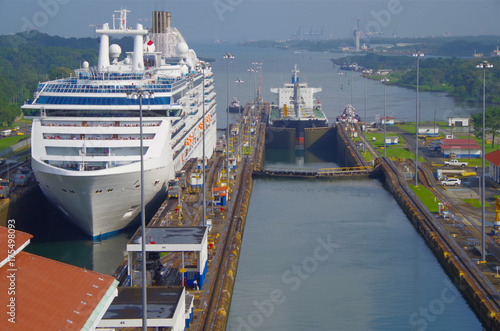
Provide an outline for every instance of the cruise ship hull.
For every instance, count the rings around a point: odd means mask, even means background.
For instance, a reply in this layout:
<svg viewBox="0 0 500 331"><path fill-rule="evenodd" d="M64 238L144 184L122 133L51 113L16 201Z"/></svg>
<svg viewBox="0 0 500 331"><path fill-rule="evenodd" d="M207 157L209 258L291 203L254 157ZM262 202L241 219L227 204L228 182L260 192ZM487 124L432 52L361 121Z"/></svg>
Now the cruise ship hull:
<svg viewBox="0 0 500 331"><path fill-rule="evenodd" d="M144 203L149 204L152 200L165 194L168 180L173 179L176 171L181 169L190 158L201 158L203 154L202 146L205 139L205 157L210 158L217 144L216 97L212 67L206 62L199 59L176 28L171 26L165 12L153 12L153 32L138 24L133 28L126 24L127 10L120 9L120 25L105 23L95 31L100 37L97 65L92 66L86 61L69 77L39 83L32 100L28 100L22 107L26 117L33 119L31 137L32 168L43 193L77 226L94 238L130 226L141 212L141 191L144 191ZM113 37L119 39L125 35L133 38L133 50L122 56L119 44L109 44ZM144 182L141 184L141 159L144 167Z"/></svg>
<svg viewBox="0 0 500 331"><path fill-rule="evenodd" d="M64 170L49 165L33 158L32 164L33 170L41 189L44 194L71 222L94 238L120 230L129 226L135 222L141 210L140 201L140 162L116 168L104 169L90 172L86 171ZM199 140L190 153L179 163L178 170L172 161L171 155L165 155L158 159L144 160L144 200L146 205L156 198L165 198L166 184L190 157L202 157L202 140ZM206 131L206 157L211 157L212 152L215 148L216 140L216 127L214 126Z"/></svg>

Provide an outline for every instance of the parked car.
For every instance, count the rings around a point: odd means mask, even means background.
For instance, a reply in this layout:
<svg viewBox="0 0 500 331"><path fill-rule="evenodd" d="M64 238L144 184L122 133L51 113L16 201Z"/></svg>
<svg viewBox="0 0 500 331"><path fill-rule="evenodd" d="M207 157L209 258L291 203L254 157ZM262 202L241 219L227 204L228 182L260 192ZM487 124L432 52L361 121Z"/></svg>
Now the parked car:
<svg viewBox="0 0 500 331"><path fill-rule="evenodd" d="M453 160L445 161L444 164L446 166L453 166L466 167L468 166L468 162L461 162L456 159L451 159Z"/></svg>
<svg viewBox="0 0 500 331"><path fill-rule="evenodd" d="M444 186L457 186L461 184L461 180L458 178L446 178L439 183Z"/></svg>

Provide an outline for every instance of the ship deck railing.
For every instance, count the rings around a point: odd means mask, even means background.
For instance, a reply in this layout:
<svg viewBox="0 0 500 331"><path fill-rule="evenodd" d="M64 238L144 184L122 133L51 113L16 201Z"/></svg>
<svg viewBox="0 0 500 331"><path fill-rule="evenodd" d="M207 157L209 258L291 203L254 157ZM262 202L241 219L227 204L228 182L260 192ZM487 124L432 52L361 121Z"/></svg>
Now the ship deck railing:
<svg viewBox="0 0 500 331"><path fill-rule="evenodd" d="M140 137L131 137L133 136L125 137L75 137L53 136L49 135L45 135L44 134L43 139L56 140L140 140ZM149 140L154 139L154 136L144 136L143 134L143 140Z"/></svg>
<svg viewBox="0 0 500 331"><path fill-rule="evenodd" d="M78 123L51 123L43 122L42 121L41 126L56 127L139 127L139 123L133 124L125 124L121 123L115 124L116 123L110 124L106 124L100 123L96 124L82 123L84 122ZM142 127L157 127L161 125L161 123L143 123Z"/></svg>

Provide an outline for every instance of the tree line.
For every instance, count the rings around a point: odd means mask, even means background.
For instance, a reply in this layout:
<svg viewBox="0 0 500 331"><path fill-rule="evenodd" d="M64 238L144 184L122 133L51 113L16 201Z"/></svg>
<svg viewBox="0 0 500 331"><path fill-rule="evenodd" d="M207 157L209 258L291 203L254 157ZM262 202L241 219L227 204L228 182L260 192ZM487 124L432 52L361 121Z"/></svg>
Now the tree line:
<svg viewBox="0 0 500 331"><path fill-rule="evenodd" d="M36 90L39 82L66 77L76 68L79 68L84 60L93 63L97 63L97 53L98 43L96 39L86 38L82 39L55 37L33 31L31 32L0 36L0 125L11 125L15 119L21 114L20 106L27 100L33 98L33 94Z"/></svg>

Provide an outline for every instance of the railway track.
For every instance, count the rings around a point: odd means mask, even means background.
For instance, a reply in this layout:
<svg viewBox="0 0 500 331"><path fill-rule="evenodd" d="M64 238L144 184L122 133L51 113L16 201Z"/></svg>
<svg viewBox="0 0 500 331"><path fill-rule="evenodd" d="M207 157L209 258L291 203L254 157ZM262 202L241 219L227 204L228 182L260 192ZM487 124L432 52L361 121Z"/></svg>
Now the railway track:
<svg viewBox="0 0 500 331"><path fill-rule="evenodd" d="M232 200L232 206L235 206L229 212L230 217L227 217L228 221L227 228L221 241L221 250L218 254L217 261L215 261L215 270L212 270L212 279L215 283L209 297L207 306L204 310L204 315L200 324L200 330L210 330L214 329L214 325L217 313L219 309L219 302L218 298L221 296L223 289L223 284L226 274L225 272L231 251L232 237L233 239L236 228L237 219L236 215L240 213L242 207L240 203L238 203L241 199L244 191L240 188L235 191L235 194ZM247 171L248 165L248 159L244 158L242 161L241 171L239 173L239 180L241 180L243 174Z"/></svg>
<svg viewBox="0 0 500 331"><path fill-rule="evenodd" d="M498 292L482 273L477 266L458 245L455 240L451 237L441 225L433 221L434 217L420 201L406 183L406 180L402 177L397 168L392 162L386 160L382 160L394 173L400 188L405 197L414 205L421 217L424 226L428 229L430 234L436 236L443 244L450 257L455 259L455 260L471 279L476 288L484 295L484 300L486 300L495 311L497 317L500 315L500 298ZM429 181L428 174L422 173L428 182Z"/></svg>
<svg viewBox="0 0 500 331"><path fill-rule="evenodd" d="M240 216L244 211L245 206L242 202L247 185L243 182L248 175L252 173L257 153L255 147L250 157L244 157L241 159L236 178L235 189L233 193L229 210L226 219L226 226L222 236L216 256L216 260L211 263L215 268L211 270L210 285L212 289L203 309L197 329L200 330L212 330L216 328L217 316L221 307L221 298L224 292L224 281L227 276L226 272L232 253L231 248L237 231L242 231L241 224L242 220ZM265 129L265 126L260 126L256 133L256 140L253 146L259 146L261 137L260 130ZM247 124L243 129L244 131Z"/></svg>
<svg viewBox="0 0 500 331"><path fill-rule="evenodd" d="M481 240L481 228L476 222L468 220L472 216L481 219L481 213L469 210L465 210L459 206L452 204L448 197L440 190L438 189L433 176L429 169L425 167L419 167L419 178L424 180L423 184L432 190L432 191L439 201L444 202L448 202L448 210L452 212L455 216L459 217L464 225L464 229L470 233L477 241ZM500 262L500 248L495 241L488 236L485 236L485 241L487 245L487 251L490 253ZM411 160L412 166L413 164L413 160Z"/></svg>

